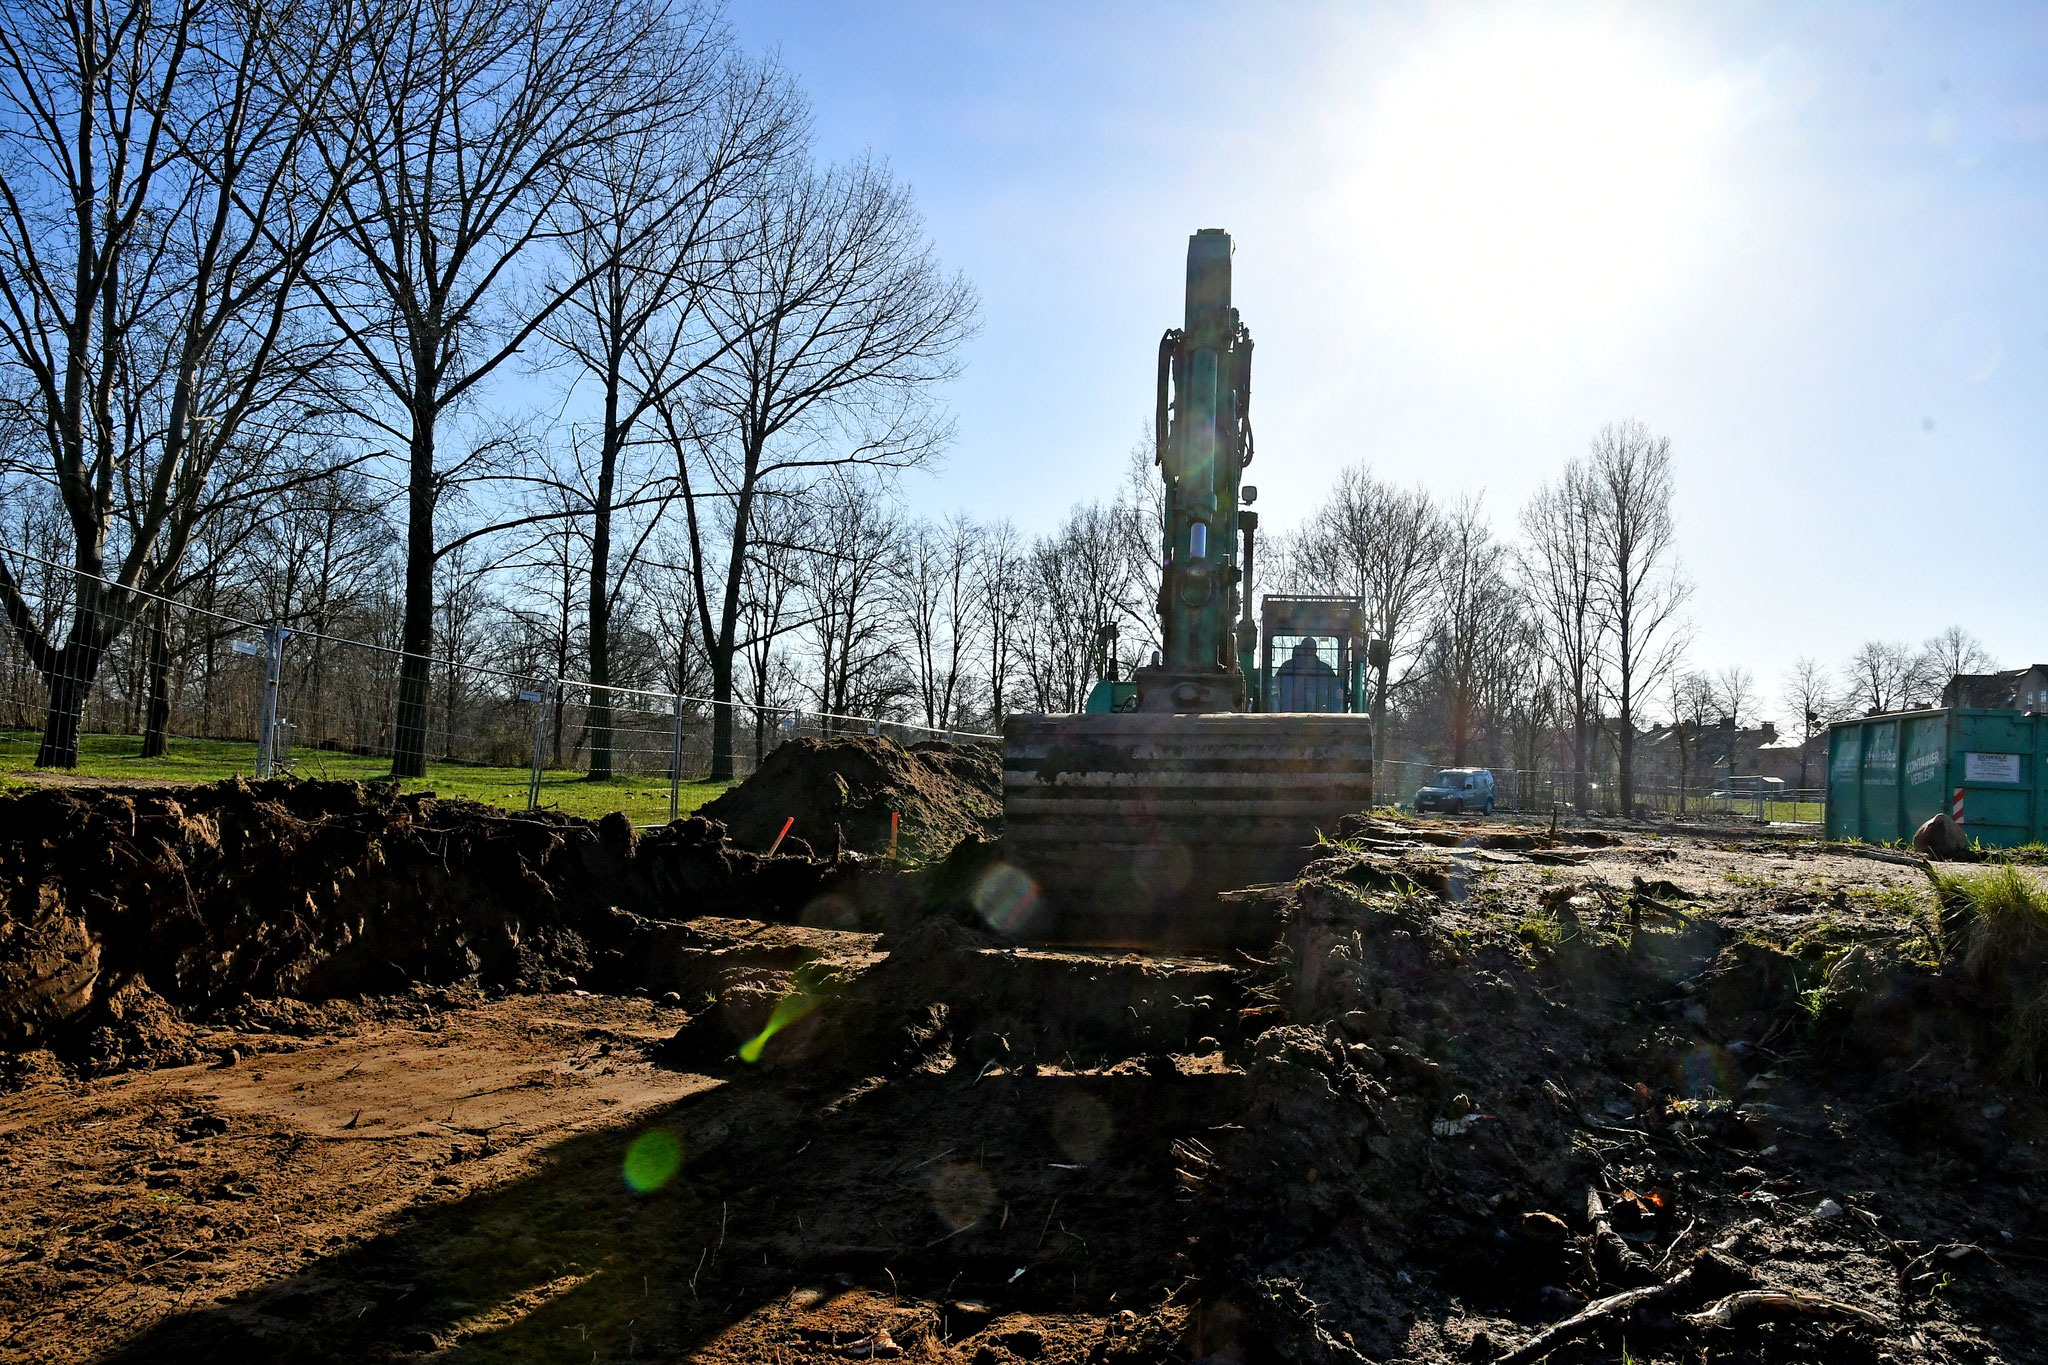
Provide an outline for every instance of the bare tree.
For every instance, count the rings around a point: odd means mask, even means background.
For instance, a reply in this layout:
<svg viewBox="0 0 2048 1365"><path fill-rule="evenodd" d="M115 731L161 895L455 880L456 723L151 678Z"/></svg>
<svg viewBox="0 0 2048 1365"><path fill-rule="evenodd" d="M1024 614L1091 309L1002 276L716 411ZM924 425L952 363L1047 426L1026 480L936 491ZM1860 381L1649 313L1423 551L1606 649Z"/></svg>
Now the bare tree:
<svg viewBox="0 0 2048 1365"><path fill-rule="evenodd" d="M1513 793L1514 804L1529 810L1543 793L1536 774L1551 764L1556 736L1564 715L1563 692L1554 666L1549 659L1543 626L1532 613L1523 617L1523 625L1501 669L1496 670L1492 704L1499 721L1513 766L1519 770ZM1554 785L1548 796L1555 799Z"/></svg>
<svg viewBox="0 0 2048 1365"><path fill-rule="evenodd" d="M485 583L493 567L474 541L465 541L437 560L435 601L438 635L445 648L441 687L442 759L453 759L463 717L481 694L485 683L464 661L481 655L485 643L487 623L496 606Z"/></svg>
<svg viewBox="0 0 2048 1365"><path fill-rule="evenodd" d="M836 471L817 490L816 533L799 582L815 647L816 705L827 717L827 730L840 727L835 717L883 714L915 692L909 671L902 666L886 601L904 566L905 527L874 478L862 469L847 468Z"/></svg>
<svg viewBox="0 0 2048 1365"><path fill-rule="evenodd" d="M1918 675L1913 688L1917 700L1936 700L1957 675L1985 673L1997 670L1997 662L1974 635L1959 625L1952 625L1925 641L1916 663Z"/></svg>
<svg viewBox="0 0 2048 1365"><path fill-rule="evenodd" d="M695 604L688 587L689 573L681 540L672 534L661 537L652 550L641 558L638 569L642 582L640 597L651 614L651 630L661 645L664 665L663 685L670 691L689 697L701 696L708 688L708 674L701 646L696 637Z"/></svg>
<svg viewBox="0 0 2048 1365"><path fill-rule="evenodd" d="M1799 788L1804 789L1807 783L1810 750L1814 736L1834 717L1838 704L1834 694L1832 680L1825 667L1809 657L1801 656L1781 679L1781 701L1800 720L1802 737L1800 759Z"/></svg>
<svg viewBox="0 0 2048 1365"><path fill-rule="evenodd" d="M788 690L796 672L786 650L777 647L804 623L795 600L805 582L819 534L817 511L808 497L770 495L757 503L757 524L751 542L737 639L740 654L746 663L754 740L753 758L757 767L765 754L768 716L779 694Z"/></svg>
<svg viewBox="0 0 2048 1365"><path fill-rule="evenodd" d="M1677 566L1672 509L1673 487L1668 438L1652 435L1640 421L1628 419L1605 426L1593 442L1589 460L1600 604L1612 642L1612 687L1618 710L1617 756L1620 805L1624 814L1633 810L1636 705L1676 663L1687 637L1681 612L1691 590Z"/></svg>
<svg viewBox="0 0 2048 1365"><path fill-rule="evenodd" d="M964 515L956 515L939 524L921 520L906 536L896 598L913 654L918 698L927 726L937 729L952 726L956 700L964 681L964 664L972 645L974 594L973 571L978 531Z"/></svg>
<svg viewBox="0 0 2048 1365"><path fill-rule="evenodd" d="M1009 704L1008 686L1016 669L1027 626L1030 598L1028 553L1012 523L1006 520L982 529L976 548L973 573L976 631L984 649L990 722L1000 729Z"/></svg>
<svg viewBox="0 0 2048 1365"><path fill-rule="evenodd" d="M1030 610L1019 662L1034 703L1044 713L1079 712L1097 675L1105 631L1144 607L1144 592L1135 575L1128 516L1115 504L1092 503L1076 505L1059 528L1034 542L1026 565Z"/></svg>
<svg viewBox="0 0 2048 1365"><path fill-rule="evenodd" d="M1921 673L1916 656L1906 643L1871 640L1859 647L1846 663L1844 670L1852 706L1864 708L1867 714L1882 714L1906 709L1921 685Z"/></svg>
<svg viewBox="0 0 2048 1365"><path fill-rule="evenodd" d="M750 544L763 488L788 489L845 467L904 468L932 459L950 437L950 426L935 408L934 386L956 373L956 350L973 329L976 299L965 279L941 273L909 195L878 163L861 161L829 171L791 171L757 197L735 250L735 263L704 310L718 357L683 393L664 396L655 406L687 513L692 584L713 682L713 779L732 776L734 663Z"/></svg>
<svg viewBox="0 0 2048 1365"><path fill-rule="evenodd" d="M1116 643L1126 678L1155 651L1163 649L1163 624L1158 607L1158 590L1164 574L1166 512L1165 483L1158 470L1151 422L1142 426L1140 439L1128 450L1124 481L1111 510L1124 530L1132 590L1118 618Z"/></svg>
<svg viewBox="0 0 2048 1365"><path fill-rule="evenodd" d="M591 437L571 442L573 465L553 480L573 492L588 538L587 646L591 777L611 776L612 617L668 501L673 475L636 431L657 401L685 384L720 353L705 337L699 307L728 264L734 222L754 181L787 152L802 124L788 80L771 64L747 64L729 53L722 29L684 29L673 33L680 49L663 59L665 103L658 118L592 150L582 174L568 180L550 214L563 243L558 274L580 282L543 330L596 389L599 410Z"/></svg>
<svg viewBox="0 0 2048 1365"><path fill-rule="evenodd" d="M1363 600L1368 631L1390 645L1390 667L1375 680L1372 703L1375 752L1386 752L1388 697L1411 685L1433 635L1432 613L1452 539L1447 517L1423 488L1401 490L1375 479L1364 466L1343 469L1328 499L1314 511L1287 549L1287 580L1295 590L1356 596Z"/></svg>
<svg viewBox="0 0 2048 1365"><path fill-rule="evenodd" d="M1729 732L1728 762L1731 778L1738 770L1742 720L1758 697L1753 674L1741 665L1730 665L1722 670L1713 680L1715 702L1721 710L1721 716Z"/></svg>
<svg viewBox="0 0 2048 1365"><path fill-rule="evenodd" d="M265 619L294 628L307 637L291 658L297 693L304 701L295 720L319 740L339 733L331 726L324 728L335 637L360 628L362 615L394 568L394 538L369 481L358 471L344 469L295 489L254 522L250 539ZM145 737L145 757L153 739L162 751L155 726Z"/></svg>
<svg viewBox="0 0 2048 1365"><path fill-rule="evenodd" d="M669 35L701 29L707 18L687 9L674 19L654 7L553 0L424 0L380 7L354 47L339 106L346 116L326 120L328 159L337 173L344 155L362 155L366 169L337 210L340 244L310 281L353 357L359 386L336 384L335 403L402 446L406 492L403 644L393 773L404 778L425 774L429 654L434 640L434 577L436 560L490 527L443 542L435 518L449 492L480 473L496 442L475 443L451 458L446 422L586 281L592 269L536 284L540 256L561 244L564 229L552 211L598 153L661 118L670 58L693 47Z"/></svg>
<svg viewBox="0 0 2048 1365"><path fill-rule="evenodd" d="M297 283L322 239L337 185L354 173L355 148L335 148L332 179L317 184L306 174L311 127L299 103L324 104L333 87L349 11L274 0L96 3L26 0L0 9L0 352L7 359L6 419L39 437L26 467L57 489L68 516L74 577L65 639L26 602L9 567L0 562L0 607L49 690L39 765L76 766L80 715L107 649L152 594L164 591L209 514L272 494L269 463L283 441L273 412L293 396L311 360L296 321Z"/></svg>
<svg viewBox="0 0 2048 1365"><path fill-rule="evenodd" d="M1602 650L1606 633L1599 578L1597 496L1588 464L1573 460L1556 484L1542 486L1520 516L1525 542L1516 555L1523 589L1542 631L1546 654L1556 670L1573 744L1572 803L1580 808L1586 806L1591 757L1591 730L1601 688Z"/></svg>
<svg viewBox="0 0 2048 1365"><path fill-rule="evenodd" d="M520 642L506 662L512 671L538 678L567 679L574 659L583 652L584 621L578 613L579 587L588 583L588 542L571 513L576 501L571 490L544 484L535 505L560 514L537 521L531 536L505 556L503 567L516 576L519 586L507 608L508 618L517 623ZM557 769L563 766L569 690L559 685L549 690L551 762ZM448 553L461 553L460 545Z"/></svg>
<svg viewBox="0 0 2048 1365"><path fill-rule="evenodd" d="M1676 749L1679 783L1679 814L1686 812L1689 772L1702 764L1702 745L1705 733L1716 706L1714 684L1706 674L1691 671L1672 674L1670 680L1673 736Z"/></svg>
<svg viewBox="0 0 2048 1365"><path fill-rule="evenodd" d="M1501 571L1502 555L1491 534L1479 497L1462 499L1445 517L1445 543L1440 563L1435 635L1428 656L1444 691L1451 763L1462 766L1473 743L1479 705L1491 677L1502 671L1498 666L1503 650L1522 637L1518 597Z"/></svg>

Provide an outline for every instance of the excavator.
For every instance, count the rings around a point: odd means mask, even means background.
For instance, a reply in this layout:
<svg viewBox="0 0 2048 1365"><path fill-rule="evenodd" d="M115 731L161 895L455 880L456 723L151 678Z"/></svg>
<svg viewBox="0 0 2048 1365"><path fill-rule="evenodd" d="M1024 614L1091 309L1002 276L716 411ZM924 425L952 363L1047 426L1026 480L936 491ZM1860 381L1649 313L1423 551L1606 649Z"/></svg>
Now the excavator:
<svg viewBox="0 0 2048 1365"><path fill-rule="evenodd" d="M1287 879L1311 860L1317 835L1372 803L1371 717L1354 711L1278 713L1255 685L1258 630L1250 615L1256 514L1241 506L1256 496L1242 478L1255 453L1250 417L1252 338L1232 302L1232 238L1223 229L1202 229L1188 243L1184 323L1163 336L1158 357L1155 459L1164 482L1158 609L1162 646L1151 665L1118 682L1112 668L1079 715L1007 715L1003 731L1004 863L1030 880L1011 923L1021 937L1047 942L1156 949L1217 947L1255 940L1271 927L1247 923L1227 891Z"/></svg>

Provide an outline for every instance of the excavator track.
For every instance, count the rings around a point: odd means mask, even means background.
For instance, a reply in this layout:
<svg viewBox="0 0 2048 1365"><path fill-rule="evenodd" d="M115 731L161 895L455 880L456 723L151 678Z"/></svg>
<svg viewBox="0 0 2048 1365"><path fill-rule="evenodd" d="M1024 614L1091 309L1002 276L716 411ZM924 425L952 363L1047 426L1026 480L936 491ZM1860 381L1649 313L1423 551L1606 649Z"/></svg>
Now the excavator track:
<svg viewBox="0 0 2048 1365"><path fill-rule="evenodd" d="M1004 735L1005 861L1027 873L1035 885L1032 908L1015 926L1022 937L1040 941L1146 948L1203 949L1271 941L1273 925L1248 919L1265 913L1219 896L1220 892L1289 879L1313 858L1318 835L1332 835L1341 816L1369 808L1372 798L1370 717L1357 714L1133 713L1007 717Z"/></svg>

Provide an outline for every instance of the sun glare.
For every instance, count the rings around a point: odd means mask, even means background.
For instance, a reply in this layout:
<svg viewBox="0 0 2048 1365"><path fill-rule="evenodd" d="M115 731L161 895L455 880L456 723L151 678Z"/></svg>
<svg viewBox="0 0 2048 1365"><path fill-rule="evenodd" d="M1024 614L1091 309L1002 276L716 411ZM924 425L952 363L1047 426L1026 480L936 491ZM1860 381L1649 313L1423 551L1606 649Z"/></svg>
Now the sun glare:
<svg viewBox="0 0 2048 1365"><path fill-rule="evenodd" d="M1356 198L1387 301L1457 350L1480 353L1609 335L1681 266L1707 200L1712 145L1723 102L1712 85L1660 71L1655 50L1601 28L1490 24L1443 35L1394 72L1374 99Z"/></svg>

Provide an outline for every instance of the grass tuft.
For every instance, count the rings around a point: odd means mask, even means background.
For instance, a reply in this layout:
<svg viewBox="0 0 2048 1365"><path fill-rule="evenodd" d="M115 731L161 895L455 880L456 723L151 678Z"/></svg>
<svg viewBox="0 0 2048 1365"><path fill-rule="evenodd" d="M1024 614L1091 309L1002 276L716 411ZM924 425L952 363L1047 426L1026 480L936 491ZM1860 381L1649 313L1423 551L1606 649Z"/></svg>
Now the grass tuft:
<svg viewBox="0 0 2048 1365"><path fill-rule="evenodd" d="M2009 998L2007 1070L2031 1085L2040 1083L2043 1054L2048 1048L2048 887L2021 867L2007 862L1978 872L1952 872L1929 867L1936 898L1936 937L1944 959L1957 963L1967 976Z"/></svg>

